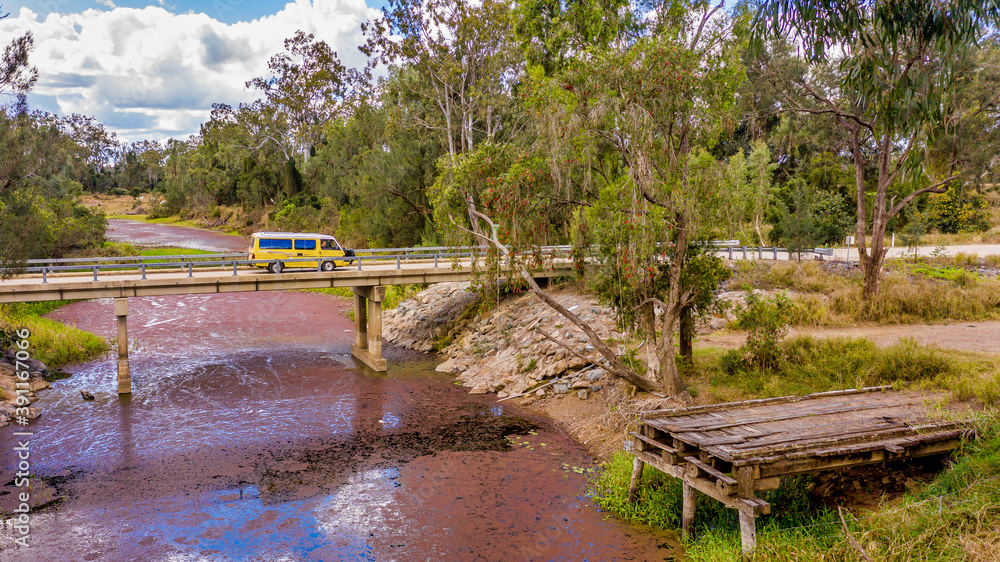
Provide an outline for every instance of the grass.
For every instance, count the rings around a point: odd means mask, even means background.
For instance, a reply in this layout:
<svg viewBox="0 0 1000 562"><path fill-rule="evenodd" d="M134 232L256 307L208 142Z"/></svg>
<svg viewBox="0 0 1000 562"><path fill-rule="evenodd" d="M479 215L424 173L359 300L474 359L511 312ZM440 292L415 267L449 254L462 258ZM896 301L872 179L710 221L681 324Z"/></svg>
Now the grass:
<svg viewBox="0 0 1000 562"><path fill-rule="evenodd" d="M844 326L865 322L888 324L934 322L953 320L977 320L1000 319L1000 280L983 278L967 269L968 265L954 258L933 258L916 262L891 261L883 278L881 292L867 304L861 298L862 279L857 271L844 275L829 273L817 262L742 262L737 265L736 275L729 287L788 290L795 292L796 310L791 319L793 325Z"/></svg>
<svg viewBox="0 0 1000 562"><path fill-rule="evenodd" d="M722 402L790 395L799 395L840 389L887 385L914 390L940 390L950 392L952 400L977 400L988 407L1000 404L1000 356L921 346L911 339L882 349L867 339L832 338L814 338L810 336L796 336L780 343L781 363L777 370L749 369L736 364L741 350L705 349L695 355L695 372L690 380L699 392Z"/></svg>
<svg viewBox="0 0 1000 562"><path fill-rule="evenodd" d="M179 247L160 247L156 248L150 248L144 249L137 255L144 256L165 256L188 255L193 255L212 254L217 252L205 250Z"/></svg>
<svg viewBox="0 0 1000 562"><path fill-rule="evenodd" d="M993 415L980 420L977 440L969 442L955 454L953 464L927 485L914 490L895 502L887 503L870 513L846 514L846 518L853 537L870 559L885 562L995 560L1000 548L1000 421ZM803 560L847 562L861 559L860 553L848 540L841 523L830 513L817 511L813 517L801 516L801 524L785 527L765 520L758 530L758 550L754 560L761 562ZM700 537L687 543L687 556L696 561L739 561L739 536L735 526L720 527L705 529ZM785 505L774 503L775 510L786 510Z"/></svg>
<svg viewBox="0 0 1000 562"><path fill-rule="evenodd" d="M390 285L386 286L386 297L382 304L383 310L395 309L402 302L411 298L419 292L428 286L420 284L413 284L411 285ZM350 288L342 287L335 288L305 289L304 291L324 294L348 298L353 298L353 292Z"/></svg>
<svg viewBox="0 0 1000 562"><path fill-rule="evenodd" d="M5 325L16 329L27 328L30 332L30 353L32 358L42 361L51 370L69 363L85 360L106 352L110 348L105 340L93 334L44 317L44 315L69 302L67 301L0 305L0 325Z"/></svg>
<svg viewBox="0 0 1000 562"><path fill-rule="evenodd" d="M924 561L995 560L1000 548L1000 419L993 413L982 417L978 423L978 439L966 443L955 453L949 466L925 486L915 488L898 500L887 502L870 512L844 513L852 537L873 561ZM863 558L850 542L837 513L812 502L807 492L811 477L801 476L785 479L779 489L765 494L764 498L772 505L772 514L757 519L757 562L799 561L852 562ZM668 529L679 529L681 508L681 482L647 466L635 505L627 502L632 463L631 455L619 452L590 481L590 494L596 504L625 520ZM694 561L741 561L739 528L735 511L724 508L719 502L701 497L696 514L694 537L685 540L686 557Z"/></svg>

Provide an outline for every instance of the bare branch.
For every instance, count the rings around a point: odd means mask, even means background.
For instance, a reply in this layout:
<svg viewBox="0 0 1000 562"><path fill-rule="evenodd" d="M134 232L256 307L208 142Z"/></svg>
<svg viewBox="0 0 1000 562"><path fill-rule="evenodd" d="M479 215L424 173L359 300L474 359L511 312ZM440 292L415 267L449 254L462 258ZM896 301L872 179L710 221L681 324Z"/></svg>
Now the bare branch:
<svg viewBox="0 0 1000 562"><path fill-rule="evenodd" d="M886 220L891 219L911 201L915 198L926 193L943 193L947 191L946 185L960 176L952 175L944 179L929 186L916 190L905 197L888 212Z"/></svg>
<svg viewBox="0 0 1000 562"><path fill-rule="evenodd" d="M533 293L547 305L582 330L595 348L608 362L607 368L609 373L626 381L644 391L653 392L660 390L658 386L653 382L640 376L625 365L588 324L563 306L541 289L529 271L523 265L517 264L517 269ZM458 224L451 218L454 226L496 247L500 253L506 256L510 257L510 250L493 237L471 231ZM470 213L483 220L490 226L490 232L494 230L495 223L487 216L476 210L470 210Z"/></svg>

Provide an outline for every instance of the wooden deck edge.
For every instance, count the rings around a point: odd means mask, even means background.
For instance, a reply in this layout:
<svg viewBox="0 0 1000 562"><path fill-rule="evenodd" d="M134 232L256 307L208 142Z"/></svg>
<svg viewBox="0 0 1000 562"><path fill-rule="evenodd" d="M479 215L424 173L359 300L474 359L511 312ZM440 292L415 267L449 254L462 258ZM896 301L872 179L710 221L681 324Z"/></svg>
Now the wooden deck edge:
<svg viewBox="0 0 1000 562"><path fill-rule="evenodd" d="M890 385L874 387L867 387L859 389L848 389L814 393L803 396L789 396L724 403L682 408L651 410L642 413L642 419L652 419L682 415L688 415L713 412L725 409L739 409L792 402L829 397L887 391L892 389Z"/></svg>
<svg viewBox="0 0 1000 562"><path fill-rule="evenodd" d="M699 491L724 504L726 507L739 510L755 517L761 514L770 513L770 504L761 498L742 498L725 494L718 489L713 481L698 477L691 477L687 475L685 465L668 465L659 457L648 451L639 451L635 449L634 445L631 441L625 440L624 449L643 462L670 476L677 478Z"/></svg>

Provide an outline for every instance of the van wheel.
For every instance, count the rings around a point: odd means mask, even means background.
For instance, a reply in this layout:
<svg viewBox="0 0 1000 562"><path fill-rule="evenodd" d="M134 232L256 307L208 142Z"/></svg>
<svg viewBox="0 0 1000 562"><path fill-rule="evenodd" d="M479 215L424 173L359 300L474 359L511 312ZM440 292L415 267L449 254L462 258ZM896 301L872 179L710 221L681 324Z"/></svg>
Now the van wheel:
<svg viewBox="0 0 1000 562"><path fill-rule="evenodd" d="M271 273L278 274L282 273L283 267L282 263L279 261L268 265L268 269Z"/></svg>
<svg viewBox="0 0 1000 562"><path fill-rule="evenodd" d="M335 268L335 263L332 261L324 261L321 267L322 271L327 272L333 271Z"/></svg>

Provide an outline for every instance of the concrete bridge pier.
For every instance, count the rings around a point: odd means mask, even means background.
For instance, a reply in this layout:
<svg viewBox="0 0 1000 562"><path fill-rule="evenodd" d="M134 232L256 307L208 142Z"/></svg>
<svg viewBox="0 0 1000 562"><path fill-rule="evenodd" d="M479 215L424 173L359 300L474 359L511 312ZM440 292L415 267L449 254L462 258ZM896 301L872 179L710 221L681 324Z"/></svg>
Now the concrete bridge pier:
<svg viewBox="0 0 1000 562"><path fill-rule="evenodd" d="M117 318L118 344L118 366L117 370L118 378L118 391L119 395L132 394L132 389L128 353L127 321L128 309L128 298L115 298L115 314Z"/></svg>
<svg viewBox="0 0 1000 562"><path fill-rule="evenodd" d="M368 287L353 287L354 297L355 327L355 341L351 348L352 355L376 371L382 372L387 371L387 362L382 356L382 303L385 298L385 286L370 286Z"/></svg>

